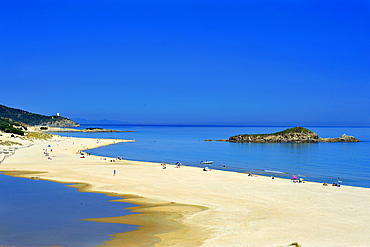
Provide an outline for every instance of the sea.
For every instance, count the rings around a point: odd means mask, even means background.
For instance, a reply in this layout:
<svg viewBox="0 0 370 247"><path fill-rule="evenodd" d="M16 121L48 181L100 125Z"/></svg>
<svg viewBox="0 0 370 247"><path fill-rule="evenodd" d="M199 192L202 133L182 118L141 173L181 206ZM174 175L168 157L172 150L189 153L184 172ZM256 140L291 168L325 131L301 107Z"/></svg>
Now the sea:
<svg viewBox="0 0 370 247"><path fill-rule="evenodd" d="M183 166L204 167L242 173L252 173L264 176L287 178L297 175L306 181L336 183L340 179L342 186L354 186L370 188L370 127L335 127L303 126L315 132L321 137L338 137L344 134L354 136L362 141L358 143L309 143L305 144L287 143L232 143L216 140L227 139L232 135L273 133L295 126L228 126L118 125L83 125L77 129L92 128L99 128L120 130L124 132L85 133L81 132L60 132L55 134L74 137L122 139L135 140L135 142L120 143L89 150L90 154L111 157L121 156L123 159L173 164L180 161ZM63 184L46 181L11 177L0 174L0 245L19 246L43 246L58 245L71 247L78 246L96 246L110 239L112 234L137 229L137 226L108 223L100 223L81 220L89 218L122 216L130 213L126 208L134 205L121 202L111 202L116 199L100 193L79 192L74 188L68 187ZM213 164L200 164L201 161L213 161Z"/></svg>
<svg viewBox="0 0 370 247"><path fill-rule="evenodd" d="M186 166L204 167L200 161L213 161L213 163L205 165L211 169L225 170L244 173L250 172L261 175L288 178L297 175L307 181L332 183L337 182L339 177L341 184L347 186L370 187L370 127L335 127L303 126L316 133L321 137L339 137L344 134L358 138L362 142L354 143L235 143L216 141L240 134L255 134L274 133L295 126L173 126L169 125L163 126L144 125L140 126L120 125L82 125L80 130L88 127L120 130L128 132L86 133L80 132L56 133L65 136L99 138L114 138L135 140L135 142L121 143L114 145L101 147L93 150L88 150L91 154L112 157L121 156L123 159L166 163L173 164L179 162Z"/></svg>

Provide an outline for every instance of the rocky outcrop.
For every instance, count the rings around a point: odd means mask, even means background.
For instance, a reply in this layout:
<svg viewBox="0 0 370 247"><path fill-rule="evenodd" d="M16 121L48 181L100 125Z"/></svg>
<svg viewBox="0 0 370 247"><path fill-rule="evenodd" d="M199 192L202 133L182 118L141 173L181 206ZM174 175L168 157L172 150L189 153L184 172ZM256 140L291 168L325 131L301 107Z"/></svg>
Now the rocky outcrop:
<svg viewBox="0 0 370 247"><path fill-rule="evenodd" d="M319 137L318 142L360 142L360 140L352 136L348 136L344 134L340 137L336 138L320 138Z"/></svg>
<svg viewBox="0 0 370 247"><path fill-rule="evenodd" d="M42 126L55 127L77 127L80 125L71 120L70 119L58 116L53 116L49 118L51 119L50 120L42 122L40 125Z"/></svg>
<svg viewBox="0 0 370 247"><path fill-rule="evenodd" d="M228 142L228 140L226 139L219 139L215 141L224 142Z"/></svg>
<svg viewBox="0 0 370 247"><path fill-rule="evenodd" d="M321 138L314 132L302 127L294 127L280 132L268 134L249 134L239 135L233 136L229 138L229 142L254 143L307 143L328 142L359 142L359 140L351 136L347 136L343 135L342 137L336 138Z"/></svg>

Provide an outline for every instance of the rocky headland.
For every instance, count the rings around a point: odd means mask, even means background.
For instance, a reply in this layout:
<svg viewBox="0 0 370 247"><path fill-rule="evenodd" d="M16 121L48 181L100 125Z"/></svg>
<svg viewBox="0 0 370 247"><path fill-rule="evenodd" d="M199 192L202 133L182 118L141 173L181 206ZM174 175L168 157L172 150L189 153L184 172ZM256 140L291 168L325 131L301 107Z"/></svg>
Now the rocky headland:
<svg viewBox="0 0 370 247"><path fill-rule="evenodd" d="M100 132L134 132L132 131L125 131L109 129L97 128L87 128L83 129L65 128L57 127L39 126L35 126L30 128L30 129L35 131L52 132L89 132L93 133Z"/></svg>
<svg viewBox="0 0 370 247"><path fill-rule="evenodd" d="M290 128L279 132L268 134L246 134L233 136L228 139L229 142L248 143L307 143L328 142L360 142L360 140L352 136L343 135L337 138L321 138L314 132L302 127L296 127Z"/></svg>
<svg viewBox="0 0 370 247"><path fill-rule="evenodd" d="M20 109L13 108L2 105L0 105L0 117L24 124L28 126L39 126L62 127L77 127L80 125L65 117L59 116L59 112L55 115L51 116L47 116L33 113Z"/></svg>
<svg viewBox="0 0 370 247"><path fill-rule="evenodd" d="M80 125L71 120L70 119L58 116L51 116L51 119L47 121L42 122L41 125L53 127L77 127Z"/></svg>

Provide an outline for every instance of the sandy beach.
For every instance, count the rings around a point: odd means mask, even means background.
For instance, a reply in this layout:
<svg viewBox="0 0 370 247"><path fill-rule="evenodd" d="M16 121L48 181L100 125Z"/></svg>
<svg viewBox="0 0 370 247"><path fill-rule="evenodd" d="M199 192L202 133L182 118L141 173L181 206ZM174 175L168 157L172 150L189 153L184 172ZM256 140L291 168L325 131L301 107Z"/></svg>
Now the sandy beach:
<svg viewBox="0 0 370 247"><path fill-rule="evenodd" d="M302 246L370 246L370 212L367 208L370 203L370 188L324 186L320 183L307 182L303 183L294 183L289 180L259 176L250 177L246 174L216 170L206 171L196 167L186 167L177 168L172 165L167 165L167 169L162 169L162 164L122 160L110 161L114 158L86 155L81 155L79 151L126 141L79 138L56 137L50 141L33 142L32 146L17 149L15 154L5 159L0 165L0 170L8 175L70 183L78 183L79 190L105 193L124 197L123 201L139 205L130 210L143 213L119 217L92 219L85 219L102 222L111 222L140 225L138 230L114 235L112 240L105 242L104 246L272 246L287 246L296 241Z"/></svg>

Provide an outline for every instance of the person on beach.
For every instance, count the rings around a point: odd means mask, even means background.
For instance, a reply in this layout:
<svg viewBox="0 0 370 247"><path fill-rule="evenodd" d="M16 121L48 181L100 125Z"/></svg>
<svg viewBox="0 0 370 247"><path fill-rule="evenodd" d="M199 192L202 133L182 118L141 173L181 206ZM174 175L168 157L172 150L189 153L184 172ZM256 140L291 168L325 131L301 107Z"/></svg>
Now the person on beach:
<svg viewBox="0 0 370 247"><path fill-rule="evenodd" d="M116 170L114 170L113 174L115 177L116 174Z"/></svg>

